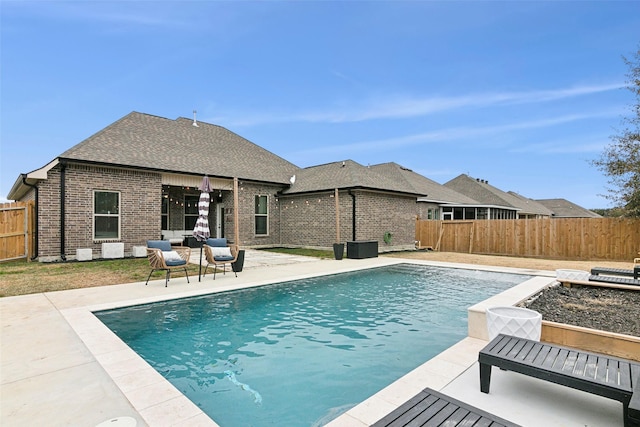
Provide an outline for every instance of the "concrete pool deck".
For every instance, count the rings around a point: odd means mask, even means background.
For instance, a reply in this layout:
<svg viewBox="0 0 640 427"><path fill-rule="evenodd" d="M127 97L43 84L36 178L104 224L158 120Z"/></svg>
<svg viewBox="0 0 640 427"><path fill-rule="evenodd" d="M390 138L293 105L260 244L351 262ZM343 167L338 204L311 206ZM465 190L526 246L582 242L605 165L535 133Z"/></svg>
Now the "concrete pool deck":
<svg viewBox="0 0 640 427"><path fill-rule="evenodd" d="M405 262L539 275L530 288L553 281L554 272L418 261L383 257L358 260L344 259L339 261L281 255L259 251L246 251L245 270L236 277L231 273L217 274L215 282L210 275L199 282L196 276L188 285L185 278L173 278L165 289L163 279L154 281L145 286L144 282L2 298L0 304L2 330L0 337L0 425L94 426L117 417L133 417L139 426L213 426L217 425L130 349L93 315L92 311L261 285L276 282ZM617 402L512 373L494 370L491 394L479 392L477 353L487 343L483 339L467 337L327 425L333 427L369 425L427 386L524 426L622 426L622 405ZM478 311L485 305L506 305L520 296L508 291L478 305ZM470 324L470 333L477 336L479 326Z"/></svg>

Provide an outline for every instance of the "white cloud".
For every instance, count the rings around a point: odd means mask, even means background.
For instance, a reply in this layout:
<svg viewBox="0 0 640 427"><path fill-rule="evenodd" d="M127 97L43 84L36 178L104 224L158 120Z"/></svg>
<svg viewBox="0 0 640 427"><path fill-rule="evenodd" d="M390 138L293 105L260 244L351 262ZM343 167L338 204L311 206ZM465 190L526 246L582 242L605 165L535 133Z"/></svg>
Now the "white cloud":
<svg viewBox="0 0 640 427"><path fill-rule="evenodd" d="M320 123L337 123L360 122L369 120L414 118L447 111L470 108L482 108L520 104L529 104L556 101L581 96L586 96L619 89L626 86L622 83L610 83L599 85L588 85L552 90L543 90L523 92L507 92L483 93L464 96L418 98L399 96L378 97L360 105L349 108L339 107L328 107L327 109L303 112L292 112L284 109L278 112L272 113L239 112L227 117L219 117L215 119L233 126L252 126L264 124L295 122Z"/></svg>

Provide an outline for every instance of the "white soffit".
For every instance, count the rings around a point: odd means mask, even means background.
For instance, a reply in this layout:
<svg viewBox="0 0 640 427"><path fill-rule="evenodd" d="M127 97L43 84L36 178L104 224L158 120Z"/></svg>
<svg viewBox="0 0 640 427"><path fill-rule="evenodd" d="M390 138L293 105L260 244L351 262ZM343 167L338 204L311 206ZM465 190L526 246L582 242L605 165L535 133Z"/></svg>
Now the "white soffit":
<svg viewBox="0 0 640 427"><path fill-rule="evenodd" d="M188 187L192 187L197 188L201 185L203 176L198 176L174 174L170 174L162 173L162 184L166 185ZM233 180L209 177L211 188L215 190L233 190Z"/></svg>

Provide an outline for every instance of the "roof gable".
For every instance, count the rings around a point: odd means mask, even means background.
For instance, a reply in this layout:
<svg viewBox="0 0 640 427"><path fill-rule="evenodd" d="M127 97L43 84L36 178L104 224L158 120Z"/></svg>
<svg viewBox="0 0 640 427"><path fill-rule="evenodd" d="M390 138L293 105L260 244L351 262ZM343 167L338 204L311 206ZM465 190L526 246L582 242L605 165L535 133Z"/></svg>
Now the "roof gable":
<svg viewBox="0 0 640 427"><path fill-rule="evenodd" d="M299 167L220 126L199 122L196 127L193 120L185 118L173 120L136 112L132 112L102 130L61 154L59 158L96 163L166 171L223 177L231 177L284 184L288 183L289 177L297 171Z"/></svg>

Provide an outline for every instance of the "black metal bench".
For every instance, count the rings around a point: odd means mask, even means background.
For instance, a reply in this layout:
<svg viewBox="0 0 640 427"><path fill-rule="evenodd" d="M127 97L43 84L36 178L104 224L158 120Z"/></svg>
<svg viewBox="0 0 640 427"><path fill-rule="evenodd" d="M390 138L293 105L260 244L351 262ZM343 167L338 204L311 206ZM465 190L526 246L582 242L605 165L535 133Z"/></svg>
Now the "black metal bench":
<svg viewBox="0 0 640 427"><path fill-rule="evenodd" d="M446 395L435 391L430 388L426 388L392 412L372 425L374 427L434 426L451 426L520 427L515 424Z"/></svg>
<svg viewBox="0 0 640 427"><path fill-rule="evenodd" d="M526 375L619 401L623 404L623 417L625 427L640 426L640 420L635 418L640 409L637 405L640 377L640 363L566 347L500 334L479 352L480 376L481 392L489 393L492 366ZM629 408L633 395L634 401Z"/></svg>
<svg viewBox="0 0 640 427"><path fill-rule="evenodd" d="M596 267L591 269L591 276L607 275L620 276L631 277L636 280L640 279L640 265L635 267L632 269L621 269L600 267ZM594 278L590 280L595 280Z"/></svg>

